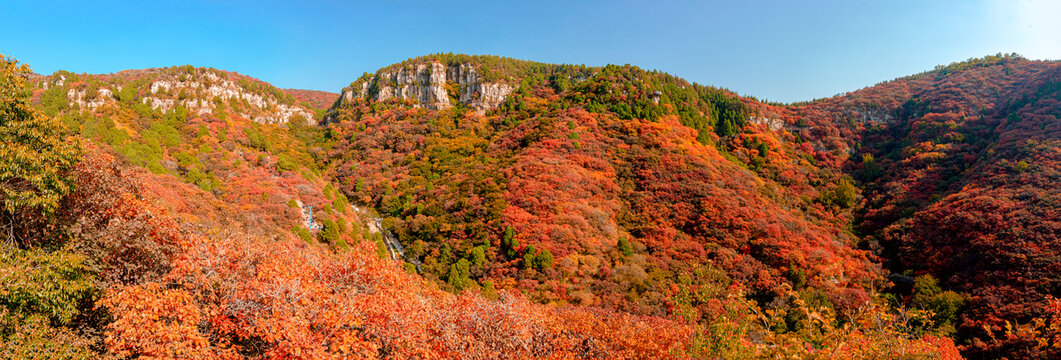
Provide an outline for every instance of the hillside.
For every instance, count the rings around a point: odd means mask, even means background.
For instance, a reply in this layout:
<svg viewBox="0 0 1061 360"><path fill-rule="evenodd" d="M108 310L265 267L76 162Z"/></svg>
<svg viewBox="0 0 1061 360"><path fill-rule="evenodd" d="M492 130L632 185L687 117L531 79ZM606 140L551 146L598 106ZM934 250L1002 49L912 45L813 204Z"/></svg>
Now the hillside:
<svg viewBox="0 0 1061 360"><path fill-rule="evenodd" d="M968 300L956 325L960 342L969 345L968 354L974 357L1008 354L1021 357L1056 357L1060 354L1039 340L1056 338L1056 296L1061 295L1055 268L1059 265L1055 253L1061 231L1057 170L1059 135L1061 63L1030 61L1011 56L996 56L960 63L880 85L807 107L813 109L876 107L876 111L894 116L890 121L870 123L858 132L860 149L845 166L864 182L865 199L855 223L867 246L882 254L892 271L934 275L944 287L963 294Z"/></svg>
<svg viewBox="0 0 1061 360"><path fill-rule="evenodd" d="M914 293L918 287L938 281L942 289L954 291L950 305L935 316L956 339L968 356L993 358L1004 355L1020 358L1058 357L1058 353L1050 346L1057 337L1057 275L1049 270L1057 266L1052 249L1058 240L1056 153L1058 137L1058 62L1024 60L1018 56L1000 54L953 64L827 99L787 107L752 103L757 112L809 145L802 149L821 166L846 173L855 180L864 198L856 207L852 223L861 248L873 251L892 274L893 294L909 306L929 306Z"/></svg>
<svg viewBox="0 0 1061 360"><path fill-rule="evenodd" d="M169 68L125 71L106 75L73 74L61 71L49 76L29 78L35 86L34 100L45 114L61 120L69 130L99 147L101 151L117 154L132 165L145 169L151 173L163 205L193 211L195 221L213 225L234 221L259 230L277 227L284 230L320 226L301 222L301 210L315 207L331 214L333 198L329 181L322 178L311 151L302 139L317 133L308 123L316 116L310 107L297 103L295 99L272 86L249 77L218 70L183 66ZM187 186L173 186L174 183L185 183L206 192L206 198L188 199ZM220 216L213 211L225 207L240 211L229 216Z"/></svg>
<svg viewBox="0 0 1061 360"><path fill-rule="evenodd" d="M858 250L858 238L849 230L859 191L843 169L819 163L812 144L760 112L763 105L723 90L689 83L669 75L625 66L590 67L540 64L499 58L443 54L412 59L357 79L327 115L332 164L343 189L353 202L374 207L404 246L406 265L451 291L516 289L541 302L601 306L640 314L679 315L712 327L719 310L708 304L733 301L738 311L781 313L831 311L841 323L867 314L855 314L878 299L875 290L885 286L884 275L871 252ZM461 95L483 86L484 82L450 82L452 72L470 72L478 66L487 67L493 86L511 86L511 94L491 108ZM793 336L817 327L790 319L774 331ZM741 296L725 298L696 292L721 285Z"/></svg>
<svg viewBox="0 0 1061 360"><path fill-rule="evenodd" d="M315 109L326 109L332 105L339 98L339 94L330 92L314 90L294 89L281 89L286 93L291 95L298 101L303 102Z"/></svg>
<svg viewBox="0 0 1061 360"><path fill-rule="evenodd" d="M325 134L290 118L286 124L254 121L283 112L263 95L264 109L245 99L274 91L267 84L235 81L239 98L203 107L205 92L185 91L170 109L144 107L161 95L145 85L175 77L182 87L221 75L217 70L186 67L121 73L117 76L59 73L41 78L16 62L3 57L0 140L0 187L3 191L4 244L0 265L2 288L0 292L0 354L6 358L112 358L135 357L185 358L456 357L470 348L487 357L546 357L559 358L615 356L650 358L670 357L689 343L692 331L684 324L657 317L637 317L600 309L554 308L530 303L518 294L500 291L485 297L469 293L459 296L446 293L395 265L370 212L350 205L313 159L324 149L314 146ZM116 89L119 96L97 95L98 105L84 104L80 90ZM628 333L638 333L655 341L640 341ZM183 104L201 104L195 112Z"/></svg>
<svg viewBox="0 0 1061 360"><path fill-rule="evenodd" d="M940 334L953 334L971 356L1049 356L1055 318L1052 244L1058 239L1055 188L1057 62L1030 61L1008 54L957 63L828 99L787 106L767 104L669 76L628 67L560 66L498 58L440 54L402 62L356 81L338 105L327 115L340 138L332 157L340 159L338 177L350 179L344 189L351 198L379 209L424 275L457 289L484 284L520 289L540 301L589 304L657 315L676 302L666 296L665 285L706 264L717 264L762 304L777 300L782 285L816 293L835 309L858 305L861 291L891 287L888 295L903 305L931 311L927 323ZM464 95L484 82L452 82L453 74L484 67L494 85L512 89L495 108L470 101Z"/></svg>
<svg viewBox="0 0 1061 360"><path fill-rule="evenodd" d="M1061 64L999 55L958 63L825 99L799 104L769 104L663 73L626 66L557 65L490 56L435 54L404 61L356 79L339 94L279 88L241 74L186 66L95 75L61 72L41 77L4 59L4 98L0 173L7 244L0 266L5 276L0 353L18 358L62 351L82 357L300 358L509 358L960 357L1055 358L1060 304L1054 249L1058 238L1058 166Z"/></svg>
<svg viewBox="0 0 1061 360"><path fill-rule="evenodd" d="M610 67L575 71L596 74L563 90L555 82L565 76L556 68L528 75L500 107L481 114L458 106L437 110L405 106L389 97L367 101L346 99L329 113L336 142L331 153L345 193L354 201L375 207L408 250L407 261L420 265L420 272L458 289L490 282L496 287L521 289L539 300L601 305L640 313L663 314L667 303L666 288L682 274L715 262L755 294L769 299L782 293L780 285L794 279L837 301L844 296L866 297L860 292L881 277L866 253L854 249L855 238L840 227L847 207L816 200L799 201L798 194L817 198L825 187L787 188L795 179L783 184L754 172L779 173L790 168L803 172L820 171L811 164L789 166L796 152L774 134L761 129L738 135L724 130L699 135L682 122L708 129L713 114L744 111L739 99L721 91L685 83L678 79L629 67ZM738 127L746 122L740 113L726 117ZM658 104L648 98L655 89L665 90ZM672 104L690 98L697 102Z"/></svg>

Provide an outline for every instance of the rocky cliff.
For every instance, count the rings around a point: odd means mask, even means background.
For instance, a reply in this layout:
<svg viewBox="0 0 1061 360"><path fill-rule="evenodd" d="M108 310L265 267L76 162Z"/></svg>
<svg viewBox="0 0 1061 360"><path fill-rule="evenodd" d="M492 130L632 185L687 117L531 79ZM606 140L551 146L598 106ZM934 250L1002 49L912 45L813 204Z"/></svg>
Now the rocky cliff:
<svg viewBox="0 0 1061 360"><path fill-rule="evenodd" d="M436 62L412 64L394 69L385 69L372 76L362 78L343 90L342 101L348 102L356 98L368 98L381 101L395 98L412 101L416 106L437 109L449 108L458 102L466 106L480 110L496 107L514 90L514 86L504 83L482 81L475 66L470 64L462 64L446 65Z"/></svg>
<svg viewBox="0 0 1061 360"><path fill-rule="evenodd" d="M245 76L214 69L186 67L121 71L115 74L93 75L72 75L78 81L70 81L65 73L39 77L40 89L47 90L54 87L64 87L67 101L81 109L95 110L106 105L118 103L123 88L132 87L132 91L125 92L137 102L165 112L179 105L198 115L213 113L220 103L239 116L261 123L286 123L290 121L303 121L314 124L314 114L307 104L298 103L293 97L270 85Z"/></svg>
<svg viewBox="0 0 1061 360"><path fill-rule="evenodd" d="M200 77L193 77L182 79L158 79L150 84L150 94L142 98L141 102L166 111L177 103L200 114L212 112L215 106L212 99L244 102L258 113L240 114L259 123L285 123L299 115L305 122L313 120L313 114L305 108L297 104L284 103L284 99L278 99L270 94L261 94L245 88L233 80L211 72L206 72ZM178 99L166 98L175 93L179 94L183 91L203 95L184 99Z"/></svg>

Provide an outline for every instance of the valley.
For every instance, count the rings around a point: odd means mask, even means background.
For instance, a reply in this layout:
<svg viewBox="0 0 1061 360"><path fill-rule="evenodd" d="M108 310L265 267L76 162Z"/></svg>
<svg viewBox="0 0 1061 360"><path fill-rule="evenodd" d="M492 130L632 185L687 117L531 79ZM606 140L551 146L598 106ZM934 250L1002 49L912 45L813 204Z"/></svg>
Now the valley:
<svg viewBox="0 0 1061 360"><path fill-rule="evenodd" d="M3 57L0 184L6 244L1 261L0 353L17 358L37 348L73 354L72 358L622 358L1054 358L1061 338L1061 261L1057 254L1061 229L1061 62L1029 60L1012 53L970 59L824 99L792 104L773 103L634 66L559 65L494 56L438 53L405 60L361 76L335 92L286 89L234 72L190 66L121 71L113 74L36 73Z"/></svg>

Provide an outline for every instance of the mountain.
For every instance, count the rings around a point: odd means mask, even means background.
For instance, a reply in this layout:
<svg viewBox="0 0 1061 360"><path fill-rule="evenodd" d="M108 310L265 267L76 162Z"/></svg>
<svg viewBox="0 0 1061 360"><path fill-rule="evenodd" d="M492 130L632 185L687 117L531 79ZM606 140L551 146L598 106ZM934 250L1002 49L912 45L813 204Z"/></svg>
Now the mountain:
<svg viewBox="0 0 1061 360"><path fill-rule="evenodd" d="M793 106L756 105L759 112L811 144L805 151L825 167L843 172L856 180L864 200L857 206L851 223L861 240L859 247L876 253L896 283L893 292L909 305L937 307L935 320L954 333L965 354L973 358L1008 356L1023 358L1055 357L1059 354L1048 346L1056 336L1057 302L1057 276L1050 270L1058 265L1052 249L1058 241L1056 154L1059 136L1058 77L1061 66L1057 61L1029 61L1015 55L997 55L952 64L831 98ZM937 284L953 293L948 307L918 299L911 288Z"/></svg>
<svg viewBox="0 0 1061 360"><path fill-rule="evenodd" d="M791 146L766 129L743 134L699 134L681 123L705 122L715 114L731 110L735 122L744 124L744 104L734 95L631 67L573 68L572 74L595 73L578 83L560 68L537 65L499 106L483 113L464 110L458 97L419 108L423 103L392 97L345 98L329 111L336 142L332 152L337 178L347 181L342 190L356 201L376 208L407 250L407 260L420 266L421 273L459 289L485 281L530 292L538 300L600 305L649 314L664 314L668 284L698 266L718 263L740 283L752 285L756 296L773 297L781 294L781 284L798 275L829 297L859 296L880 275L866 252L855 249L855 238L830 219L850 211L840 205L812 209L813 201L800 202L799 195L819 197L820 188L793 189L756 173L786 166L794 158ZM454 93L473 93L482 83L463 83ZM569 89L558 89L557 79L576 82ZM434 82L404 84L408 88L430 88ZM816 171L816 167L808 164L791 166L799 171ZM426 70L430 66L407 63L402 65ZM655 119L640 119L633 113L647 113ZM659 104L648 98L661 90ZM752 167L737 157L757 160ZM632 110L623 106L632 102L640 107ZM470 263L468 274L459 269ZM691 98L697 103L676 103Z"/></svg>
<svg viewBox="0 0 1061 360"><path fill-rule="evenodd" d="M310 123L317 116L311 106L297 102L293 97L268 84L243 75L213 69L183 66L159 69L133 70L103 75L74 74L60 71L52 75L30 78L36 87L33 99L44 113L61 120L68 128L105 152L112 153L152 174L165 204L193 212L196 220L216 225L226 221L235 221L256 229L279 227L286 232L301 215L302 209L317 208L331 214L333 198L330 182L320 177L320 170L313 160L313 152L299 139L314 135ZM188 194L171 184L186 183L208 193L207 199L184 199ZM231 216L219 216L214 210L230 206L245 210Z"/></svg>
<svg viewBox="0 0 1061 360"><path fill-rule="evenodd" d="M44 107L51 114L67 106L94 110L121 101L138 101L141 107L147 107L164 113L179 106L198 115L209 113L225 114L229 112L262 123L284 123L290 121L306 122L313 121L313 115L305 105L296 103L294 97L268 84L247 76L214 69L203 69L190 66L181 66L161 69L128 70L113 74L88 76L80 76L66 72L58 72L41 80L40 87L48 94L42 94L47 102Z"/></svg>
<svg viewBox="0 0 1061 360"><path fill-rule="evenodd" d="M960 342L968 344L967 354L973 357L993 357L1003 354L1020 357L1059 356L1039 341L1057 334L1048 328L1057 318L1058 276L1052 270L1059 265L1055 251L1061 231L1058 213L1058 161L1061 65L1057 62L1028 61L1015 56L996 56L959 63L880 85L810 106L817 109L859 106L893 116L889 121L869 124L858 131L860 148L846 167L863 182L865 199L855 223L868 247L883 255L892 271L934 275L944 288L963 294L968 300L956 325Z"/></svg>
<svg viewBox="0 0 1061 360"><path fill-rule="evenodd" d="M1055 247L1058 236L1059 63L1001 55L965 61L825 99L795 104L775 104L632 66L556 65L491 56L435 54L404 61L364 75L339 93L281 89L241 74L186 66L95 75L61 72L41 77L4 58L0 178L7 243L0 267L15 276L4 279L0 354L22 358L33 348L93 358L105 355L208 358L287 357L504 358L961 357L1054 358L1059 311Z"/></svg>
<svg viewBox="0 0 1061 360"><path fill-rule="evenodd" d="M449 294L396 265L389 255L387 230L379 227L372 210L352 206L317 160L327 149L320 146L328 133L302 121L302 114L281 115L301 107L270 85L212 69L183 67L102 75L59 73L41 78L16 62L3 57L0 140L0 182L5 198L2 209L5 233L0 268L5 275L0 296L0 355L11 358L189 357L194 358L291 357L454 357L472 348L487 357L600 357L609 355L660 359L682 350L691 335L688 325L657 317L640 317L601 309L555 308L533 303L511 292ZM232 86L232 97L225 100L205 89ZM181 92L151 85L164 81Z"/></svg>
<svg viewBox="0 0 1061 360"><path fill-rule="evenodd" d="M350 179L344 190L353 198L376 207L409 250L407 258L427 276L458 290L469 285L465 277L516 288L541 301L587 304L660 315L674 303L664 288L699 267L717 263L735 283L747 286L749 298L778 301L787 286L817 294L838 311L861 304L865 291L890 286L898 302L932 311L924 322L941 334L953 334L971 357L1054 355L1039 339L1050 339L1056 315L1052 246L1058 239L1056 210L1057 62L1029 61L1014 55L998 55L957 63L828 99L793 105L767 104L663 74L630 67L559 66L499 58L441 54L409 60L356 80L326 116L341 138L332 157L340 159L338 177ZM513 88L495 107L468 99L482 83ZM489 82L451 80L470 69L492 75Z"/></svg>
<svg viewBox="0 0 1061 360"><path fill-rule="evenodd" d="M374 74L365 74L342 90L342 101L349 101L355 98L369 98L382 101L393 98L408 102L417 107L426 107L432 109L442 109L454 106L462 106L480 109L494 108L510 94L522 79L528 75L556 67L552 65L508 58L488 56L474 56L459 54L437 54L407 60L381 69Z"/></svg>
<svg viewBox="0 0 1061 360"><path fill-rule="evenodd" d="M298 101L303 102L311 106L315 109L325 109L331 106L338 99L339 94L330 92L314 90L294 89L282 89L282 91L293 96Z"/></svg>

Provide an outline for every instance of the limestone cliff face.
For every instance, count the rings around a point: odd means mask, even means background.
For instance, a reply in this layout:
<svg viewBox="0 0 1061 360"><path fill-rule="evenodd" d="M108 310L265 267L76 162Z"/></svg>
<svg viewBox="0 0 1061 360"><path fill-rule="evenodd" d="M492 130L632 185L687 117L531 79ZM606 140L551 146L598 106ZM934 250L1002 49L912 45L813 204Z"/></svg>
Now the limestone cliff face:
<svg viewBox="0 0 1061 360"><path fill-rule="evenodd" d="M515 88L508 84L482 81L475 67L469 64L451 65L447 66L440 63L423 63L394 70L384 70L368 79L355 82L354 86L343 89L342 96L343 101L347 102L357 98L369 98L381 101L395 98L413 101L416 106L438 109L448 108L458 101L469 107L480 110L497 107Z"/></svg>
<svg viewBox="0 0 1061 360"><path fill-rule="evenodd" d="M228 77L223 77L211 72L206 72L201 76L169 79L165 78L160 78L150 83L149 94L141 98L141 102L166 111L178 104L183 106L196 113L201 114L212 112L215 106L211 99L218 98L227 102L232 100L246 102L252 110L240 115L260 123L285 123L294 119L296 114L306 121L312 123L313 115L308 109L296 104L286 104L267 94L257 93L244 88ZM171 95L180 93L182 91L198 95L185 99L173 99Z"/></svg>
<svg viewBox="0 0 1061 360"><path fill-rule="evenodd" d="M164 112L182 105L196 115L201 115L214 112L218 101L225 103L228 110L242 117L261 123L285 123L296 120L314 124L314 112L291 99L282 98L285 93L266 84L248 80L239 75L218 70L201 68L177 71L162 69L130 70L112 74L88 76L94 79L90 84L83 79L74 85L63 75L41 77L40 89L47 90L53 87L64 87L68 103L82 109L94 110L109 105L117 106L117 95L126 86L134 86L137 101ZM240 103L239 107L232 107L236 103Z"/></svg>

